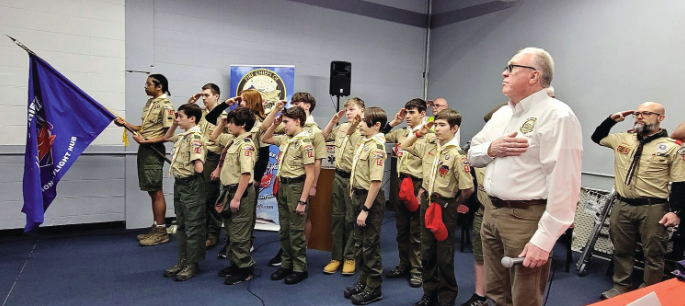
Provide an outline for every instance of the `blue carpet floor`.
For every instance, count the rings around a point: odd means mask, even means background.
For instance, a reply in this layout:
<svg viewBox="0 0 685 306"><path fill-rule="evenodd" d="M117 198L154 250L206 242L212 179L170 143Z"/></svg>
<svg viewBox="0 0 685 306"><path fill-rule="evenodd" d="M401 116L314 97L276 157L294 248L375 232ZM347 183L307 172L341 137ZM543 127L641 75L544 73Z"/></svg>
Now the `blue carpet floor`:
<svg viewBox="0 0 685 306"><path fill-rule="evenodd" d="M356 276L326 275L320 272L330 258L330 252L308 250L309 278L298 285L290 286L269 280L269 275L276 269L267 265L268 260L274 256L279 247L276 232L256 232L258 249L252 254L262 275L247 283L231 286L223 285L223 280L217 276L217 271L227 266L227 261L215 258L219 248L207 252L207 260L201 263L202 274L192 280L180 283L162 277L162 272L176 262L176 245L174 237L169 244L152 247L139 247L135 238L142 230L111 229L28 238L0 240L0 300L6 305L262 305L260 297L265 305L351 305L350 301L343 298L343 289L356 281ZM609 262L596 259L589 264L587 277L575 276L573 265L570 273L563 272L566 248L559 243L555 249L556 272L547 306L585 305L597 301L601 292L611 287L611 279L604 274ZM409 287L407 279L384 279L383 288L384 299L372 305L411 305L422 297L422 289ZM466 301L474 291L473 257L469 250L460 254L457 241L457 252L455 256L455 269L459 287L458 305ZM389 272L398 262L395 235L394 214L386 211L386 222L382 230L382 253L384 270ZM579 255L573 254L576 261Z"/></svg>

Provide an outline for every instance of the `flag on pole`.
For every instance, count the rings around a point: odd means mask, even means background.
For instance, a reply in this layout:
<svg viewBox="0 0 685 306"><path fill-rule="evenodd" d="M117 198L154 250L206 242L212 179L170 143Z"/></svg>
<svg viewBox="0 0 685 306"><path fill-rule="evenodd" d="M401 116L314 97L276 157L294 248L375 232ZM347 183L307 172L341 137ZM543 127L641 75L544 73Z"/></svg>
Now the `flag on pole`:
<svg viewBox="0 0 685 306"><path fill-rule="evenodd" d="M80 155L99 134L115 119L114 115L46 62L28 49L30 60L29 89L27 115L27 135L23 183L24 205L22 210L26 215L25 233L44 223L44 213L55 198L58 183Z"/></svg>

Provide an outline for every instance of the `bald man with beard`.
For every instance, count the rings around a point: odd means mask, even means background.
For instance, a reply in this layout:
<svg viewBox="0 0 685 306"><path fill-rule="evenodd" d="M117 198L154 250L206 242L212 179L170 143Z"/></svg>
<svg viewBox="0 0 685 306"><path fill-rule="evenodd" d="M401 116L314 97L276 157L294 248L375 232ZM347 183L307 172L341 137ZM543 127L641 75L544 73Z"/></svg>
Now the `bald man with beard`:
<svg viewBox="0 0 685 306"><path fill-rule="evenodd" d="M640 105L638 109L614 113L603 122L595 131L592 136L593 141L614 151L615 165L615 189L617 193L610 219L610 235L614 248L613 260L614 264L613 287L601 294L601 299L608 299L628 291L632 285L632 275L635 249L638 235L642 243L645 265L643 282L640 287L649 286L659 282L663 279L664 263L668 238L667 228L678 225L680 221L678 216L685 203L685 151L659 126L665 118L665 109L660 103L647 102ZM622 121L631 114L635 117L633 129L626 133L609 134L610 129L617 123ZM668 186L670 181L672 184L670 194Z"/></svg>

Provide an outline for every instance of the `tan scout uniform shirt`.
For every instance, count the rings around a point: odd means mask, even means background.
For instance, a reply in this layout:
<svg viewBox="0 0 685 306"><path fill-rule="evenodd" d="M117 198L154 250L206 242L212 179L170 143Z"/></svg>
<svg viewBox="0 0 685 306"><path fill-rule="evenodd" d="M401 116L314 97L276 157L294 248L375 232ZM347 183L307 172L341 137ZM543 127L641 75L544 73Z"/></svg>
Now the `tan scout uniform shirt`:
<svg viewBox="0 0 685 306"><path fill-rule="evenodd" d="M485 208L489 208L493 207L489 197L484 187L485 172L485 168L473 168L476 174L476 177L478 182L478 186L477 197L479 201Z"/></svg>
<svg viewBox="0 0 685 306"><path fill-rule="evenodd" d="M255 122L253 128L249 131L252 135L252 139L256 147L260 148L264 147L268 147L270 144L262 142L260 140L265 131L261 129L261 125L263 120L259 117L255 115Z"/></svg>
<svg viewBox="0 0 685 306"><path fill-rule="evenodd" d="M622 196L628 198L653 197L660 198L669 198L668 182L685 182L685 164L683 155L677 153L680 147L673 139L667 137L657 138L644 145L640 160L630 186L625 186L625 179L636 149L639 144L636 133L618 133L609 135L600 141L600 145L613 149L615 153L615 189Z"/></svg>
<svg viewBox="0 0 685 306"><path fill-rule="evenodd" d="M423 172L424 176L423 187L427 191L429 198L434 192L445 198L454 198L459 190L467 189L473 187L473 181L470 172L470 165L467 158L458 146L457 139L454 138L444 145L434 144L433 139L429 142L418 142L406 151L412 154L423 158Z"/></svg>
<svg viewBox="0 0 685 306"><path fill-rule="evenodd" d="M253 175L254 166L256 162L257 154L255 145L251 138L252 136L251 132L247 132L235 137L230 134L222 134L217 139L217 144L221 146L228 147L225 159L224 165L221 170L220 177L221 182L223 186L238 184L241 176L243 174L249 173L252 178Z"/></svg>
<svg viewBox="0 0 685 306"><path fill-rule="evenodd" d="M352 137L353 144L356 148L354 154L352 170L350 181L350 189L355 188L369 190L372 181L383 181L385 161L387 157L385 150L385 139L383 133L378 133L370 138Z"/></svg>
<svg viewBox="0 0 685 306"><path fill-rule="evenodd" d="M206 145L207 152L212 152L217 154L221 154L223 148L215 143L209 140L209 137L214 130L217 126L208 122L204 117L210 112L205 108L202 112L202 119L199 125L203 136L203 140ZM217 123L224 119L227 115L224 111L218 119L217 117Z"/></svg>
<svg viewBox="0 0 685 306"><path fill-rule="evenodd" d="M412 154L404 154L404 150L398 147L397 153L398 159L398 166L397 164L398 175L403 174L410 175L417 178L423 178L422 165L422 158ZM408 127L401 129L397 129L390 132L385 135L386 138L386 142L393 143L401 143L412 133L419 129L421 125L414 128ZM431 134L425 135L417 140L417 142L423 142Z"/></svg>
<svg viewBox="0 0 685 306"><path fill-rule="evenodd" d="M325 141L323 137L322 132L319 128L317 124L314 120L313 116L310 115L306 120L303 129L310 134L310 138L315 150L315 159L324 159L328 157ZM284 123L281 123L275 130L274 134L284 134Z"/></svg>
<svg viewBox="0 0 685 306"><path fill-rule="evenodd" d="M157 98L152 98L147 101L142 113L141 120L142 120L140 134L147 139L151 139L166 135L166 131L173 123L175 115L174 108L167 96L168 95L162 95Z"/></svg>
<svg viewBox="0 0 685 306"><path fill-rule="evenodd" d="M197 126L195 126L187 131L173 136L172 140L174 144L172 162L170 171L173 171L174 177L179 178L184 178L189 177L195 174L194 165L193 161L199 160L200 162L204 162L205 157L204 146L202 139L201 129Z"/></svg>
<svg viewBox="0 0 685 306"><path fill-rule="evenodd" d="M305 165L313 164L315 160L315 150L308 132L304 130L297 135L292 137L285 135L274 136L274 142L280 149L279 167L277 177L293 178L305 175Z"/></svg>
<svg viewBox="0 0 685 306"><path fill-rule="evenodd" d="M335 168L347 172L351 172L355 148L351 143L350 138L347 133L351 123L343 123L333 129L326 140L327 141L335 141ZM357 137L361 137L358 129L354 133Z"/></svg>

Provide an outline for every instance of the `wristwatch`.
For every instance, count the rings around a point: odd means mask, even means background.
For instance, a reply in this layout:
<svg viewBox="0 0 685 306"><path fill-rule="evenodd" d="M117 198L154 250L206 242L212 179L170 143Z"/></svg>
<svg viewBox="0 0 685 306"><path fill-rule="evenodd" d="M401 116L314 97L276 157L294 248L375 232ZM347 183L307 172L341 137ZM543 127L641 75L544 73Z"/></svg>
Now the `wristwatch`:
<svg viewBox="0 0 685 306"><path fill-rule="evenodd" d="M306 207L307 203L306 201L298 201L298 204L301 205L305 205Z"/></svg>
<svg viewBox="0 0 685 306"><path fill-rule="evenodd" d="M365 206L366 205L362 205L361 209L363 210L361 211L369 212L370 210L371 209Z"/></svg>

